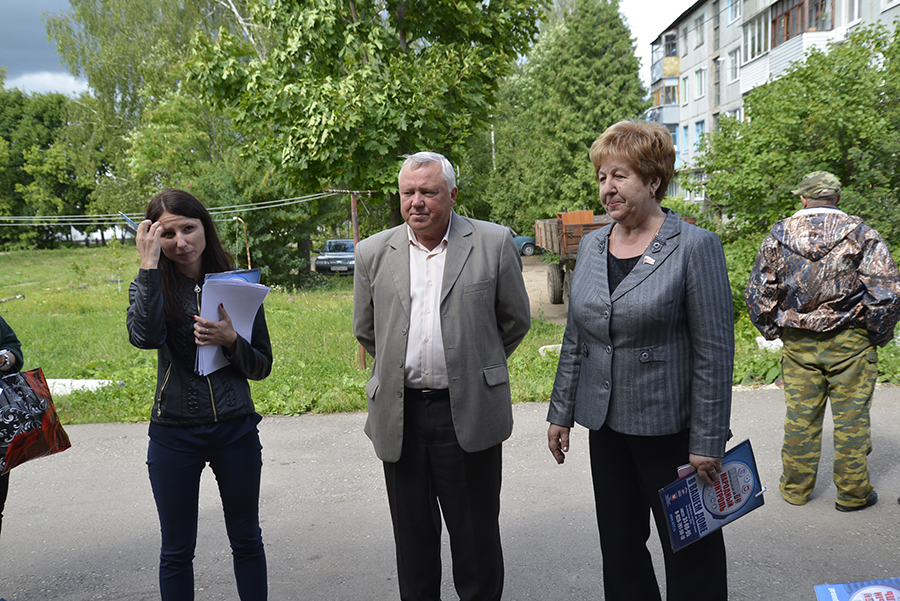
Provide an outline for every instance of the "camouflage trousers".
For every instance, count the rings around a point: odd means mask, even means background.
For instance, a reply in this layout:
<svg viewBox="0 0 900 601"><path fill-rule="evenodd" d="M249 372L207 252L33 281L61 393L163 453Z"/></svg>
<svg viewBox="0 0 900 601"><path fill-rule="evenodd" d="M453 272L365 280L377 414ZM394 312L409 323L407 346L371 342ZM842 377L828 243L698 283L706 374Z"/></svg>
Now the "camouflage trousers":
<svg viewBox="0 0 900 601"><path fill-rule="evenodd" d="M821 333L785 327L783 334L782 370L786 404L785 433L782 451L783 472L780 481L781 494L791 504L804 505L815 486L820 455L826 399L830 399L834 428L834 482L837 488L837 503L848 506L862 506L873 489L869 479L867 457L871 450L870 409L877 373L877 353L864 328Z"/></svg>

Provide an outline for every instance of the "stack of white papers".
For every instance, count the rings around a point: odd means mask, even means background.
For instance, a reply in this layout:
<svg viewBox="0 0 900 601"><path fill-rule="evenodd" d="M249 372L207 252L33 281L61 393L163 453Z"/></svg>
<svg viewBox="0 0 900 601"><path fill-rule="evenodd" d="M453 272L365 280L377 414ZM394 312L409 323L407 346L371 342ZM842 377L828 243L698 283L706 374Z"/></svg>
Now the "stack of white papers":
<svg viewBox="0 0 900 601"><path fill-rule="evenodd" d="M222 304L232 321L233 329L242 337L252 343L252 330L255 317L270 289L263 285L249 282L241 278L221 279L208 277L203 284L200 315L204 320L221 321L218 306ZM195 371L202 376L206 376L230 364L223 351L221 345L208 345L197 348Z"/></svg>

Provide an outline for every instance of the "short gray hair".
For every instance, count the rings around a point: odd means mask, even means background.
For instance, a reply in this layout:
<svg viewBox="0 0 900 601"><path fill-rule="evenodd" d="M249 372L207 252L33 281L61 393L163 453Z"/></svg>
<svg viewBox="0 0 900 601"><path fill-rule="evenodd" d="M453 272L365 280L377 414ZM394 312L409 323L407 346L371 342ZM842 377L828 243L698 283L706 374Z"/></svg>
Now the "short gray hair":
<svg viewBox="0 0 900 601"><path fill-rule="evenodd" d="M423 165L436 162L440 163L442 170L443 177L448 187L448 191L452 191L456 186L455 171L448 159L439 153L424 151L409 155L403 155L405 160L400 169L400 174L408 166L412 169L417 168ZM398 185L399 183L399 173L398 175Z"/></svg>

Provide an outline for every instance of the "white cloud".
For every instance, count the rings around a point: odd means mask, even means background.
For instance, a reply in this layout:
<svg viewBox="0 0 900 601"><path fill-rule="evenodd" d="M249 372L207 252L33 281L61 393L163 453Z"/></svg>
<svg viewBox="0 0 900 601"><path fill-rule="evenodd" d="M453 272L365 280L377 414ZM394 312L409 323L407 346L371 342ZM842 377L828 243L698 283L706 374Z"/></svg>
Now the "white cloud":
<svg viewBox="0 0 900 601"><path fill-rule="evenodd" d="M75 96L87 90L88 86L85 80L76 78L66 73L58 72L54 73L46 72L28 73L6 81L4 87L9 89L16 88L28 93L41 93L58 92L70 96Z"/></svg>

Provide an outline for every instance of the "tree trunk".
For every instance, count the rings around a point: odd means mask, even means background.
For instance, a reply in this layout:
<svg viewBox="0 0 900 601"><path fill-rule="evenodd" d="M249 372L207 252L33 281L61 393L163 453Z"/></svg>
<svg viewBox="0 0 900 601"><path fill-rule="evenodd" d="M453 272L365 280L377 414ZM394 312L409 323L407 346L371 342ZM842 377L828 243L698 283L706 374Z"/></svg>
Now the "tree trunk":
<svg viewBox="0 0 900 601"><path fill-rule="evenodd" d="M312 268L311 255L311 240L309 236L305 236L298 241L297 249L300 256L305 259L309 270Z"/></svg>
<svg viewBox="0 0 900 601"><path fill-rule="evenodd" d="M399 193L391 193L389 196L391 209L389 221L389 227L394 227L403 223L404 221L400 211L399 200Z"/></svg>

